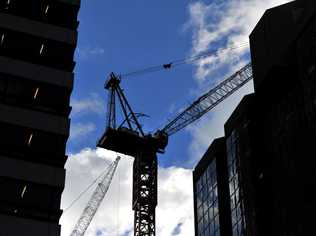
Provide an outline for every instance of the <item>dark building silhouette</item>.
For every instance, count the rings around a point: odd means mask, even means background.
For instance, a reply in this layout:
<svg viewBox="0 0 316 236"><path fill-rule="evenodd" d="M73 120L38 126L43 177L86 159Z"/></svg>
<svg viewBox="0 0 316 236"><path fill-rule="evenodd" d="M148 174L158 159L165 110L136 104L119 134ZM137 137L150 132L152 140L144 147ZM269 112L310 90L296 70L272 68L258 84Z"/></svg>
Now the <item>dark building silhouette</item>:
<svg viewBox="0 0 316 236"><path fill-rule="evenodd" d="M215 139L199 163L195 168L193 172L194 194L194 207L195 229L195 235L206 235L215 236L219 235L226 236L231 236L231 231L230 210L228 202L229 202L229 193L227 169L226 163L227 163L226 157L225 138Z"/></svg>
<svg viewBox="0 0 316 236"><path fill-rule="evenodd" d="M225 203L230 206L232 235L259 236L290 236L313 235L314 227L313 221L316 210L316 199L313 193L316 188L316 164L314 144L316 139L316 61L316 2L311 0L301 0L292 2L267 10L253 31L250 36L251 55L254 79L255 93L245 96L225 124L225 132L227 159L228 180L230 200ZM206 165L202 160L198 165L202 169Z"/></svg>
<svg viewBox="0 0 316 236"><path fill-rule="evenodd" d="M313 145L315 138L315 102L314 97L315 91L315 75L314 71L315 59L315 40L316 30L315 26L316 20L316 1L304 0L293 2L268 10L261 19L250 36L251 52L256 97L257 131L256 139L261 143L252 165L254 185L254 211L256 215L258 235L308 235L314 231L312 221L316 206L316 200L312 197L312 193L316 186L316 162L314 158L315 152ZM261 175L260 185L257 180Z"/></svg>
<svg viewBox="0 0 316 236"><path fill-rule="evenodd" d="M66 161L65 148L69 132L70 121L68 117L70 111L69 100L73 85L74 76L73 72L74 66L73 56L76 45L78 20L77 16L80 5L80 0L2 0L0 4L0 123L1 130L0 135L0 235L21 236L25 235L40 236L56 236L60 235L59 219L61 215L60 204L61 195L64 187L65 175L64 165Z"/></svg>
<svg viewBox="0 0 316 236"><path fill-rule="evenodd" d="M226 150L227 150L227 161L229 188L230 202L226 202L226 204L230 204L232 227L232 235L256 235L256 216L253 211L254 207L254 188L257 184L252 177L254 174L254 165L257 164L255 160L258 153L256 148L260 143L257 139L256 121L255 117L256 113L254 108L255 98L255 94L251 94L244 97L231 116L225 124Z"/></svg>

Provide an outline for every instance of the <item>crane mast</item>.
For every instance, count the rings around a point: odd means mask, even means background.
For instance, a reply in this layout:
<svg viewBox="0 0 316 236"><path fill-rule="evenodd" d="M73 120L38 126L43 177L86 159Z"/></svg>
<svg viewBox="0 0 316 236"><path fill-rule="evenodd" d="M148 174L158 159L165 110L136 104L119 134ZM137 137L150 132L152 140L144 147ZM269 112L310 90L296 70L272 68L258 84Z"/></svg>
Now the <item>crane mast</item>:
<svg viewBox="0 0 316 236"><path fill-rule="evenodd" d="M121 157L117 157L115 161L108 167L108 171L107 172L98 185L92 195L87 205L83 211L70 236L83 236L91 222L98 209L108 190L119 162L120 158Z"/></svg>
<svg viewBox="0 0 316 236"><path fill-rule="evenodd" d="M140 124L137 119L137 115L133 111L125 96L123 90L120 86L121 79L112 72L105 85L105 89L109 90L109 95L107 119L107 126L105 132L96 146L134 157L133 170L133 198L132 207L134 211L134 236L155 236L155 210L157 203L157 156L156 154L159 150L160 142L155 138L150 135L145 135ZM118 101L122 111L124 120L120 125L116 126L116 99Z"/></svg>

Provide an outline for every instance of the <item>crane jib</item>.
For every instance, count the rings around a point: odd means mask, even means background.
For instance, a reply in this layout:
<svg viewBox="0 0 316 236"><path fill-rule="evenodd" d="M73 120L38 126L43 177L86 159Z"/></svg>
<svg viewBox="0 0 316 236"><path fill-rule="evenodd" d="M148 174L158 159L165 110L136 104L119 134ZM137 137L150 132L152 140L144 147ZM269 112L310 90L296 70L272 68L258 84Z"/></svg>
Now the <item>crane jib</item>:
<svg viewBox="0 0 316 236"><path fill-rule="evenodd" d="M179 131L200 118L209 111L213 109L217 105L227 98L253 78L252 74L252 70L251 63L248 64L228 78L212 89L205 94L200 97L195 101L191 105L178 115L160 131L164 133L169 136Z"/></svg>

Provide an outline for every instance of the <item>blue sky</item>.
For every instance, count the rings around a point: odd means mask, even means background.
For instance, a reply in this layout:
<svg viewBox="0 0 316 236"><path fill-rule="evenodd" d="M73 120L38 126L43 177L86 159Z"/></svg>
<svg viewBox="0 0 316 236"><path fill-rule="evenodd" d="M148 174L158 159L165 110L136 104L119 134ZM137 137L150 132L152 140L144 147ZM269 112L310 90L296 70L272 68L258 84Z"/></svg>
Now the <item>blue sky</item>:
<svg viewBox="0 0 316 236"><path fill-rule="evenodd" d="M193 54L192 43L193 31L189 21L190 13L187 3L182 1L159 1L155 2L141 1L97 1L82 1L79 17L80 21L78 47L75 57L77 62L75 84L72 96L72 101L91 100L93 96L102 103L103 113L88 111L83 114L72 114L72 130L76 129L79 122L82 129L87 128L86 134L68 142L68 152L72 153L77 152L84 147L94 147L96 142L105 128L105 111L107 95L103 87L104 81L110 72L123 73L132 71L153 65L157 65L169 62L176 59L188 57ZM158 72L135 77L128 77L121 84L135 112L143 112L151 117L140 120L146 132L151 132L161 127L181 109L186 106L203 92L221 76L226 73L227 68L219 68L215 73L217 78L206 78L202 83L194 79L196 69L194 65L185 65L171 70ZM188 149L191 139L190 133L183 131L171 138L166 154L161 158L160 166L181 165L188 159ZM227 39L222 38L208 48L214 49L221 45L225 47ZM207 20L217 21L218 16L207 17Z"/></svg>
<svg viewBox="0 0 316 236"><path fill-rule="evenodd" d="M174 117L179 111L216 84L249 62L249 47L244 47L233 51L225 50L226 47L235 47L248 41L248 36L266 9L289 1L287 0L249 0L173 1L168 0L154 1L136 0L132 1L112 0L82 0L79 16L80 22L78 44L75 56L76 65L75 72L75 86L72 94L71 133L67 146L68 160L66 164L66 184L62 199L62 208L65 209L104 169L117 155L94 147L105 128L107 94L103 87L105 81L110 72L124 73L150 66L167 63L174 60L197 55L209 50L219 49L222 53L215 53L196 62L169 70L137 77L126 78L121 84L129 101L135 112L145 113L151 117L140 120L146 132L151 132L164 126L169 118ZM192 236L194 228L193 219L192 169L214 139L223 135L223 125L244 95L254 90L251 82L245 86L206 115L199 121L171 137L165 155L159 155L158 204L156 215L157 236ZM131 236L133 231L133 212L131 208L132 165L133 159L129 157L123 157L106 197L88 229L87 236L106 235ZM92 193L88 192L84 197L62 216L60 223L62 227L62 236L68 235Z"/></svg>
<svg viewBox="0 0 316 236"><path fill-rule="evenodd" d="M132 71L148 66L166 63L172 60L185 57L190 55L192 32L185 26L189 17L188 6L182 1L159 1L155 2L141 1L114 1L82 1L79 17L80 22L79 31L78 49L76 53L77 60L75 85L72 96L72 100L88 99L93 93L103 100L105 106L107 97L103 85L106 78L110 72L121 73ZM135 112L143 112L151 117L140 120L147 132L155 130L167 123L167 119L177 112L179 108L186 105L197 96L191 92L198 86L194 78L194 68L190 65L185 65L171 70L135 77L126 78L121 84ZM77 140L70 140L68 144L68 152L75 152L86 146L93 147L103 131L105 124L105 113L88 112L91 114L72 115L72 124L81 123L91 123L95 124L95 130ZM189 136L186 132L182 132L172 139L167 154L161 159L161 164L167 166L177 162L177 156L185 160L187 150L175 148L180 145L188 146Z"/></svg>

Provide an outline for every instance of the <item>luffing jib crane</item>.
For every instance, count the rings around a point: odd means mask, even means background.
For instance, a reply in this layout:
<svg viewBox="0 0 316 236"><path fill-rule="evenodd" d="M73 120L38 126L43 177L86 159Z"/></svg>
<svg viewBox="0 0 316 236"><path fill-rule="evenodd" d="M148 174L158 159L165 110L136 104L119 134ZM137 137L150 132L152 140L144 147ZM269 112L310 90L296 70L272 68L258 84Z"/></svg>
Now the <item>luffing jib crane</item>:
<svg viewBox="0 0 316 236"><path fill-rule="evenodd" d="M84 209L71 234L70 236L83 236L92 220L98 209L108 190L114 175L116 168L117 168L120 157L117 157L115 161L111 163L111 164L108 168L107 172L97 186L90 199L88 203Z"/></svg>
<svg viewBox="0 0 316 236"><path fill-rule="evenodd" d="M168 143L168 137L192 123L201 117L252 79L252 69L250 63L199 98L164 127L154 133L154 135L144 133L135 113L133 111L125 96L123 91L120 86L121 78L113 73L111 73L109 78L104 87L109 91L109 95L107 119L107 124L105 132L96 146L131 156L135 158L133 166L133 194L132 207L134 211L134 236L155 236L155 209L157 205L157 153L163 153ZM122 123L118 126L116 120L116 98L119 102L123 113L124 119Z"/></svg>

